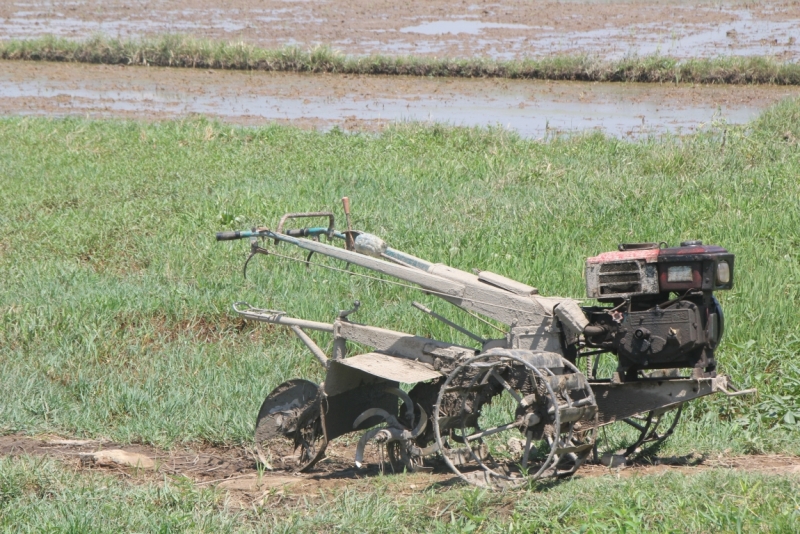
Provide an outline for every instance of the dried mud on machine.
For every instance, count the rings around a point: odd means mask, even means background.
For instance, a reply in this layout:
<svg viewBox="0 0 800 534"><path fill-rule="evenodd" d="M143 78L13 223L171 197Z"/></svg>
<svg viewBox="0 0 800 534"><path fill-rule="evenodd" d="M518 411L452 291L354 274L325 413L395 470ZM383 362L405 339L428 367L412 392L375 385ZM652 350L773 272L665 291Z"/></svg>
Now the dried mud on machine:
<svg viewBox="0 0 800 534"><path fill-rule="evenodd" d="M329 442L348 433L360 433L354 461L362 467L367 443L378 443L393 469L415 471L427 468L426 462L439 457L459 477L472 484L497 488L514 487L538 478L571 476L595 451L598 427L615 423L631 427L631 438L618 453L627 458L663 441L673 432L685 402L714 393L739 395L726 376L716 373L715 351L724 334L724 314L713 292L732 288L735 256L723 248L692 240L673 247L663 243L621 244L617 250L586 259L586 295L599 303L588 307L573 299L543 296L532 286L492 272L477 270L475 274L427 261L390 247L380 237L350 228L349 201L343 198L348 229L336 230L333 212L286 213L274 231L260 226L249 231L219 232L217 240L250 239L251 255L270 254L269 243L296 246L308 253L307 261L316 253L407 282L474 315L485 316L506 326L496 339L484 339L417 303L412 305L470 337L478 349L354 322L358 304L326 323L288 317L284 312L235 303L234 308L245 319L287 326L303 341L327 372L322 385L299 378L278 385L265 399L258 414L254 437L261 462L269 468L309 471L323 458ZM326 355L305 331L321 331L333 336L332 354ZM600 355L616 357L616 369L609 379L596 378ZM286 228L308 218L325 218L327 226ZM374 349L364 354L348 354L347 341Z"/></svg>

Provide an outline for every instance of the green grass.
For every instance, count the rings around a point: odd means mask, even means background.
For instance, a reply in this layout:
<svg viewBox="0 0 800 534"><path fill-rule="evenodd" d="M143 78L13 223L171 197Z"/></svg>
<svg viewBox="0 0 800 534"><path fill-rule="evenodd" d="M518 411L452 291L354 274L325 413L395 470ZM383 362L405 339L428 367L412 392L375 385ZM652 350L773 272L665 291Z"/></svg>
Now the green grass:
<svg viewBox="0 0 800 534"><path fill-rule="evenodd" d="M290 315L328 321L358 298L363 304L356 317L362 322L463 342L461 337L410 308L416 298L487 336L493 331L434 299L397 287L261 257L251 267L249 281L240 276L247 243L214 243L215 230L275 223L283 212L337 208L343 195L352 197L355 227L379 234L396 248L464 269L488 269L537 286L544 295L583 296L582 261L623 241L678 241L694 237L722 245L737 254L735 289L719 294L727 317L726 336L718 353L720 368L743 387L759 387L759 397L730 400L717 397L692 404L670 451L798 452L800 409L800 306L800 101L783 102L743 128L720 123L695 136L622 141L596 134L531 141L502 131L413 125L397 126L379 135L308 132L289 127L236 128L206 121L147 123L61 119L4 118L0 122L0 343L3 364L0 368L0 432L53 432L169 446L184 441L250 444L255 413L266 392L291 377L322 378L317 362L286 330L242 323L229 309L235 300L286 310Z"/></svg>
<svg viewBox="0 0 800 534"><path fill-rule="evenodd" d="M236 514L228 514L222 495L212 489L196 487L186 479L164 479L161 484L148 483L136 474L129 482L117 477L89 472L82 474L56 461L40 458L0 458L0 529L4 532L69 532L73 533L104 532L153 532L198 531L217 532L234 530L238 519Z"/></svg>
<svg viewBox="0 0 800 534"><path fill-rule="evenodd" d="M737 253L735 289L719 294L728 319L718 362L742 387L759 387L759 396L730 400L717 397L692 403L664 454L769 452L800 453L800 334L800 100L787 100L744 127L717 123L697 135L624 141L595 133L528 141L501 130L401 124L378 135L310 132L289 127L237 128L203 120L155 123L27 118L0 118L0 432L52 433L172 446L180 442L249 445L256 411L266 392L292 376L321 380L320 368L302 345L282 329L242 323L229 309L236 299L285 310L292 315L325 321L360 298L359 321L465 343L469 341L413 310L408 303L415 298L488 337L493 331L434 299L400 288L264 257L256 259L244 281L240 271L247 243L214 243L215 230L274 224L283 212L337 208L342 195L352 198L355 227L382 235L395 248L464 269L488 269L537 286L544 295L583 296L582 261L623 241L677 241L697 237ZM0 458L0 530L4 531L529 532L753 532L792 532L800 519L798 478L712 470L641 477L576 479L510 493L490 493L468 487L413 489L406 475L380 477L295 498L269 493L265 502L239 508L227 495L183 479L132 473L129 478L76 470L52 459Z"/></svg>
<svg viewBox="0 0 800 534"><path fill-rule="evenodd" d="M800 65L765 57L726 57L680 60L662 55L633 56L618 60L608 61L586 55L574 56L560 55L538 59L498 60L483 58L458 59L405 56L347 56L324 45L306 50L300 48L264 49L241 42L220 42L180 35L167 35L159 38L136 40L122 40L99 36L81 42L53 37L0 41L0 59L38 60L114 64L277 71L429 76L478 77L619 82L652 82L720 84L767 84L800 85Z"/></svg>
<svg viewBox="0 0 800 534"><path fill-rule="evenodd" d="M800 516L800 479L796 478L711 470L691 475L672 473L620 479L612 475L589 479L575 479L521 491L495 493L473 488L412 488L405 474L353 482L351 486L335 490L323 489L296 497L268 491L254 502L239 503L222 492L194 485L185 479L167 477L155 483L138 474L127 480L96 472L77 472L55 461L22 457L17 459L0 459L0 530L18 532L66 531L71 532L478 532L494 533L521 532L795 532Z"/></svg>

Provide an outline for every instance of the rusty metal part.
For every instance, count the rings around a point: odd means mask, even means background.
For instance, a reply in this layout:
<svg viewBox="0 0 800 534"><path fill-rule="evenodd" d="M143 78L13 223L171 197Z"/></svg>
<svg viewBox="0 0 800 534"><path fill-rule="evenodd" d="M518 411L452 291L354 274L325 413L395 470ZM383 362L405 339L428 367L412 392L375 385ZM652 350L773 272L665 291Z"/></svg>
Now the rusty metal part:
<svg viewBox="0 0 800 534"><path fill-rule="evenodd" d="M342 197L343 208L345 215L347 228L346 237L346 246L347 250L354 250L354 238L352 230L351 220L350 213L350 201L348 197Z"/></svg>
<svg viewBox="0 0 800 534"><path fill-rule="evenodd" d="M487 340L479 336L459 325L440 315L418 302L412 302L412 306L429 315L435 318L444 324L445 324L467 336L477 342L482 344L486 344Z"/></svg>

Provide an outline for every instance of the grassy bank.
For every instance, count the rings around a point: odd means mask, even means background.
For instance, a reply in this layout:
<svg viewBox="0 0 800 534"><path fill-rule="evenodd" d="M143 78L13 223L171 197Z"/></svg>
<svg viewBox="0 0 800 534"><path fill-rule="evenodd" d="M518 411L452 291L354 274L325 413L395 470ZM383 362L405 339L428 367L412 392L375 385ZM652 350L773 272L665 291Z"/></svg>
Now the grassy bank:
<svg viewBox="0 0 800 534"><path fill-rule="evenodd" d="M325 322L360 298L359 322L469 343L408 305L415 298L487 337L494 331L432 298L408 290L264 257L255 259L247 281L240 276L246 243L214 243L214 231L275 223L284 212L338 208L342 195L353 198L355 227L382 235L393 247L464 269L488 269L537 286L544 295L584 296L583 259L629 241L679 241L696 237L737 253L735 289L719 295L726 313L726 334L718 354L721 369L743 387L759 387L759 396L729 400L717 397L692 404L671 446L673 451L797 452L800 432L800 305L800 101L780 103L749 125L735 128L720 124L698 135L627 142L597 134L535 142L502 131L413 125L397 126L379 135L308 132L288 127L236 128L202 120L155 123L71 119L7 118L0 120L0 348L0 432L50 432L170 445L182 441L249 444L256 410L265 394L280 382L293 377L322 378L313 357L286 330L242 323L229 309L238 300Z"/></svg>
<svg viewBox="0 0 800 534"><path fill-rule="evenodd" d="M33 60L247 70L390 75L473 77L620 82L651 82L721 84L769 84L800 85L800 65L761 57L729 57L682 60L658 55L626 58L614 61L607 61L587 56L559 56L525 60L456 59L403 56L347 56L327 47L319 47L308 50L292 47L276 50L263 49L240 42L218 42L177 35L168 35L157 39L123 40L100 37L79 41L48 37L26 40L13 40L0 43L0 58Z"/></svg>
<svg viewBox="0 0 800 534"><path fill-rule="evenodd" d="M0 530L18 532L64 531L71 532L421 532L575 532L588 533L617 532L794 532L800 518L800 482L798 478L720 471L706 471L692 476L677 472L647 477L618 478L611 475L588 479L575 479L530 491L493 493L471 488L409 490L405 474L353 482L352 486L334 492L326 488L296 497L267 491L253 503L238 501L212 489L194 486L188 480L168 479L155 483L136 473L128 481L101 473L78 473L55 461L24 458L0 460Z"/></svg>

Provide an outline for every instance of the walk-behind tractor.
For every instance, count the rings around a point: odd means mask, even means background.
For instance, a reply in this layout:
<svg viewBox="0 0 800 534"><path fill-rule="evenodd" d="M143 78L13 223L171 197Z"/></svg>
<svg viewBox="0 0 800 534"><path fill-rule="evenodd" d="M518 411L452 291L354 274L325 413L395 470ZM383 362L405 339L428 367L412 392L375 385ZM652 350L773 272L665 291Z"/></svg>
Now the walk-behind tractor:
<svg viewBox="0 0 800 534"><path fill-rule="evenodd" d="M355 466L364 466L366 448L380 448L392 469L416 471L442 460L456 475L473 484L498 488L513 487L537 478L570 476L595 453L598 428L615 423L630 427L630 441L614 451L617 456L630 457L661 443L673 432L685 402L717 392L736 396L726 376L717 374L716 350L724 333L724 314L714 292L732 288L735 256L723 248L689 240L675 247L657 243L622 244L618 250L587 259L585 270L587 296L598 303L588 307L571 298L544 297L532 286L489 271L466 272L440 264L435 264L390 247L378 236L350 229L349 200L343 198L348 230L336 230L332 212L285 214L274 230L261 227L246 231L217 233L217 240L250 239L251 253L281 256L268 243L293 245L308 253L306 258L294 258L310 264L314 253L343 261L341 272L376 279L396 278L403 285L443 299L502 331L495 339L485 339L416 302L412 305L474 340L472 347L362 324L350 319L360 305L339 313L331 324L287 317L284 312L237 303L234 308L244 319L288 326L327 371L321 385L300 378L279 385L265 399L258 414L255 435L260 460L266 467L308 471L324 457L329 442L352 431L361 433L355 452ZM305 331L325 332L332 335L332 354L326 354ZM327 218L327 226L286 228L287 223L309 218ZM598 362L610 355L616 360L606 378L598 378ZM348 354L348 340L351 346L372 347L372 352ZM359 267L379 273L381 277L359 273Z"/></svg>

